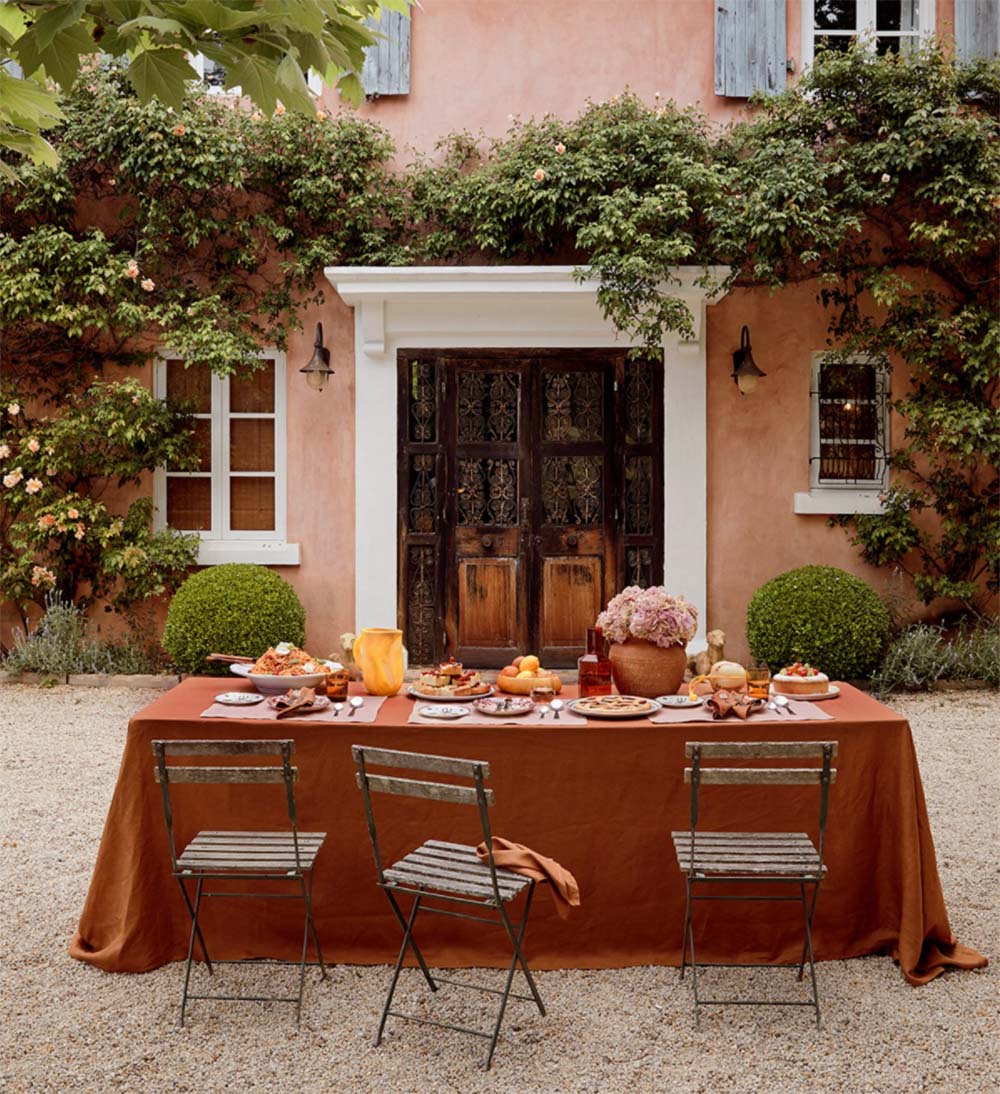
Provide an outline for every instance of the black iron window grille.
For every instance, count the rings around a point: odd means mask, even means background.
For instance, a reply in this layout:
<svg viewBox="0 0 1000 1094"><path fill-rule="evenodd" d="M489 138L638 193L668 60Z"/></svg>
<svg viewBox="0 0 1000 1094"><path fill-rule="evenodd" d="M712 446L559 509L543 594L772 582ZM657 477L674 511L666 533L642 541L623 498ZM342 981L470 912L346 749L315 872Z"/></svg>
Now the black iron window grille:
<svg viewBox="0 0 1000 1094"><path fill-rule="evenodd" d="M810 459L815 485L884 486L887 472L887 448L889 377L885 367L871 362L820 362L815 371L814 389L811 393L814 417L814 448Z"/></svg>

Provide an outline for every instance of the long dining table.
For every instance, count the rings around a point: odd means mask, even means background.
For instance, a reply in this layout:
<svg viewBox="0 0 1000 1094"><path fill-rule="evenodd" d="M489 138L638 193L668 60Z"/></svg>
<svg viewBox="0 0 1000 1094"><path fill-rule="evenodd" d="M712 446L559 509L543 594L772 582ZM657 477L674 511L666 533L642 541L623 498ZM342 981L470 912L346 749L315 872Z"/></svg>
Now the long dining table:
<svg viewBox="0 0 1000 1094"><path fill-rule="evenodd" d="M218 691L251 689L248 683L192 676L132 717L91 883L69 954L107 971L143 972L184 957L191 923L171 868L161 795L153 774L152 740L293 738L299 775L296 790L299 827L327 834L315 868L314 909L327 961L364 964L392 962L400 944L400 928L376 882L375 868L351 751L354 743L488 761L496 802L491 814L492 831L557 860L577 877L582 904L564 921L543 894L535 902L526 937L526 954L535 969L679 965L685 888L669 834L689 824L689 789L683 781L685 743L694 740L836 740L839 746L826 841L827 875L821 887L812 933L818 960L889 954L912 985L928 982L948 967L984 966L985 957L956 941L949 925L912 735L905 718L849 684L823 707L831 718L655 724L647 720L471 725L409 723L413 701L401 694L384 701L373 721L202 717ZM732 901L700 907L695 923L699 960L798 962L803 924L797 904ZM296 958L301 946L301 905L285 900L210 899L201 920L213 956ZM202 829L287 829L286 805L282 787L196 784L174 786L174 821L179 847ZM710 829L817 832L818 795L815 787L725 786L704 790L700 824ZM476 811L447 803L381 796L376 817L383 854L392 861L429 838L476 844L482 836ZM483 932L453 918L431 917L418 939L429 964L440 966L505 966L510 957L503 932Z"/></svg>

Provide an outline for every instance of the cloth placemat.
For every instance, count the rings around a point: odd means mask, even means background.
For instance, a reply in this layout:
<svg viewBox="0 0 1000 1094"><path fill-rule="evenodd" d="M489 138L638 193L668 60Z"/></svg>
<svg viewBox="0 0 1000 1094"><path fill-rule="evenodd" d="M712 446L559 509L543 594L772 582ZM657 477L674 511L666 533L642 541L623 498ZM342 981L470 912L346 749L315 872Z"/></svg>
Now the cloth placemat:
<svg viewBox="0 0 1000 1094"><path fill-rule="evenodd" d="M380 697L364 696L364 706L359 708L349 717L350 707L345 703L344 708L338 716L335 712L332 705L321 712L311 713L279 719L276 711L267 705L267 701L250 706L231 706L214 703L201 713L201 718L212 718L246 720L267 720L282 724L292 722L334 722L343 724L373 723L385 698Z"/></svg>
<svg viewBox="0 0 1000 1094"><path fill-rule="evenodd" d="M714 719L710 710L704 705L694 708L667 708L650 717L650 721L656 724L677 724L701 722L720 724L724 722L735 726L761 723L766 722L793 723L797 721L830 720L834 717L821 708L819 704L802 700L789 700L789 708L795 712L792 716L767 709L751 713L745 721L734 715L718 720Z"/></svg>
<svg viewBox="0 0 1000 1094"><path fill-rule="evenodd" d="M553 726L570 725L582 726L588 724L588 720L565 709L560 711L560 716L557 721L551 712L547 712L543 717L537 709L524 715L506 716L486 715L472 709L470 704L469 714L459 719L452 719L425 717L419 711L433 704L416 700L408 718L409 724L420 724L440 726L445 724L482 726L494 724L503 725Z"/></svg>

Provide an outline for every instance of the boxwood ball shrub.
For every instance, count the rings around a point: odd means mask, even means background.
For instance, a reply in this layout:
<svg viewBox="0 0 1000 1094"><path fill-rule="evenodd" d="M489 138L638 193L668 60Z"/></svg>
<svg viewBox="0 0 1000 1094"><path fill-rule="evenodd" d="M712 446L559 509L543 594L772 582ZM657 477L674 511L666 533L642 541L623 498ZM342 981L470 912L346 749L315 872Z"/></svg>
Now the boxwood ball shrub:
<svg viewBox="0 0 1000 1094"><path fill-rule="evenodd" d="M809 663L834 679L852 679L869 675L877 666L889 635L890 623L888 614L875 591L864 581L835 567L810 565L786 572L765 583L753 595L747 610L747 638L753 656L767 662L774 672L797 660Z"/></svg>
<svg viewBox="0 0 1000 1094"><path fill-rule="evenodd" d="M228 665L205 664L205 656L213 652L258 657L270 647L284 640L302 646L305 635L305 617L303 608L293 588L277 574L263 566L233 563L208 568L189 577L179 588L170 605L163 633L163 645L181 671L214 674L228 673Z"/></svg>

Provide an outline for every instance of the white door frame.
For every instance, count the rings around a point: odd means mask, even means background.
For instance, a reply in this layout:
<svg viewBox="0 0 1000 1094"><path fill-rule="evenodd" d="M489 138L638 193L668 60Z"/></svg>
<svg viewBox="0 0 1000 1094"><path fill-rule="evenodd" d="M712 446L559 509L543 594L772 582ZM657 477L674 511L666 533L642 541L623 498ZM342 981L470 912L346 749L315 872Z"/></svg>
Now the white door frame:
<svg viewBox="0 0 1000 1094"><path fill-rule="evenodd" d="M622 348L630 343L602 314L596 300L597 281L577 281L570 266L469 266L461 267L329 267L324 272L342 299L355 309L355 491L356 497L355 626L397 627L398 520L397 465L397 350L432 348ZM664 290L685 300L694 318L692 339L669 335L664 341L664 581L671 593L682 594L699 608L699 632L688 649L704 648L707 586L707 431L705 310L716 299L695 283L708 272L717 284L729 273L727 267L677 267L676 281Z"/></svg>

